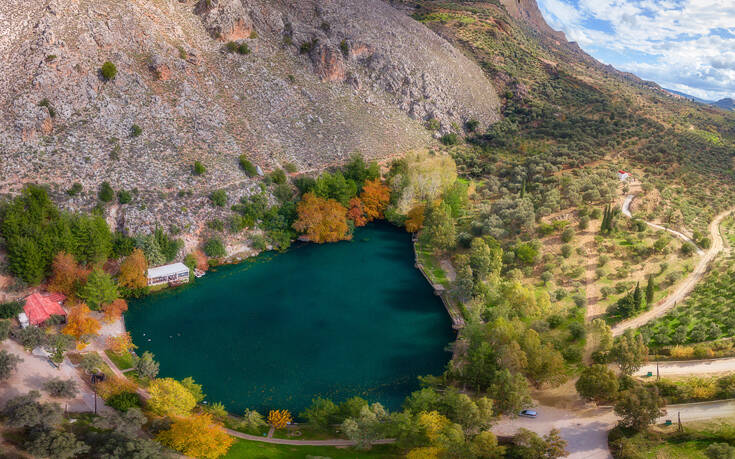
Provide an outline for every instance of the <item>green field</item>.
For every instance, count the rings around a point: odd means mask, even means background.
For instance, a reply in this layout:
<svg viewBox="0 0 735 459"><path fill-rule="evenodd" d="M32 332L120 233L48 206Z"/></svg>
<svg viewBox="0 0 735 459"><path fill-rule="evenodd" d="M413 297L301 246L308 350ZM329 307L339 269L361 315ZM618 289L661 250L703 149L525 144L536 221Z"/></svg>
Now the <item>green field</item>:
<svg viewBox="0 0 735 459"><path fill-rule="evenodd" d="M333 459L374 458L398 458L404 456L396 447L388 445L377 445L366 451L358 451L351 448L343 448L320 446L295 446L271 444L244 440L237 440L230 449L224 459L303 459L309 457L328 457Z"/></svg>

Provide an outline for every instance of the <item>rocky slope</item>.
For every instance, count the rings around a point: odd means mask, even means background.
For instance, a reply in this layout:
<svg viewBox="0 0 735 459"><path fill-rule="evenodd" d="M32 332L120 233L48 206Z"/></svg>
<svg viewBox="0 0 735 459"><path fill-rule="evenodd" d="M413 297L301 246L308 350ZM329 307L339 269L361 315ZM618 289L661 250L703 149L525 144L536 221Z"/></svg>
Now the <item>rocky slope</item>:
<svg viewBox="0 0 735 459"><path fill-rule="evenodd" d="M142 232L163 222L194 230L212 214L205 197L211 189L228 188L232 202L258 184L238 170L237 159L243 153L267 171L292 162L300 171L315 170L343 160L355 150L376 159L427 145L432 137L422 124L434 117L446 132L473 118L486 126L498 120L499 100L481 69L435 33L382 1L202 0L198 2L170 0L5 0L0 5L0 141L0 193L16 193L25 182L49 183L57 198L73 209L94 205L97 186L107 180L115 189L138 190L133 203L110 210L115 225ZM108 59L117 66L117 76L109 82L102 79L99 68ZM62 192L74 182L80 182L86 191L72 200ZM229 40L248 45L249 55L226 51ZM195 178L190 172L196 159L208 168L205 175ZM134 124L143 130L139 136L133 134Z"/></svg>

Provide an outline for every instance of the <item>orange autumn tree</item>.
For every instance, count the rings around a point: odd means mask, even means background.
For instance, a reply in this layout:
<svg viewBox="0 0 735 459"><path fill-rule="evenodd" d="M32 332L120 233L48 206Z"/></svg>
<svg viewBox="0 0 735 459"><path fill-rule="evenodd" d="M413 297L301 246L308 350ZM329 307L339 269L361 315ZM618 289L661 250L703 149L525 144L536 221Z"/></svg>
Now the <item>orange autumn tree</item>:
<svg viewBox="0 0 735 459"><path fill-rule="evenodd" d="M147 279L146 272L148 268L147 262L144 254L141 249L135 249L122 263L120 266L120 272L118 278L118 285L132 289L146 288L147 284Z"/></svg>
<svg viewBox="0 0 735 459"><path fill-rule="evenodd" d="M81 340L86 337L92 335L96 335L99 331L101 327L100 323L90 316L90 309L86 304L82 303L72 308L68 313L66 326L62 329L62 333L73 336L78 340Z"/></svg>
<svg viewBox="0 0 735 459"><path fill-rule="evenodd" d="M350 200L349 204L350 208L347 215L354 223L354 227L361 227L367 225L367 219L365 218L362 201L359 198L355 197Z"/></svg>
<svg viewBox="0 0 735 459"><path fill-rule="evenodd" d="M297 221L293 224L293 228L305 234L310 241L317 243L333 242L350 239L352 237L348 234L349 228L347 222L347 209L334 199L323 199L310 192L303 195L302 199L297 206L298 217Z"/></svg>
<svg viewBox="0 0 735 459"><path fill-rule="evenodd" d="M409 211L407 215L407 219L405 223L405 228L407 232L413 233L419 231L423 226L425 209L425 205L422 204L415 207Z"/></svg>
<svg viewBox="0 0 735 459"><path fill-rule="evenodd" d="M276 429L281 429L286 427L292 420L292 416L288 410L271 410L268 415L268 423Z"/></svg>
<svg viewBox="0 0 735 459"><path fill-rule="evenodd" d="M176 418L169 429L158 434L157 439L163 444L188 456L209 459L215 459L226 454L235 439L228 435L221 424L213 420L212 416L207 413L203 413L184 418Z"/></svg>
<svg viewBox="0 0 735 459"><path fill-rule="evenodd" d="M62 293L68 296L72 296L75 292L77 284L84 281L88 272L77 263L73 255L63 251L57 253L52 262L52 276L50 280L48 290L55 292Z"/></svg>
<svg viewBox="0 0 735 459"><path fill-rule="evenodd" d="M390 189L385 184L381 182L379 178L365 182L360 198L363 204L363 209L368 222L378 219L384 218L384 212L390 201Z"/></svg>
<svg viewBox="0 0 735 459"><path fill-rule="evenodd" d="M133 343L129 332L126 332L119 335L113 336L109 336L106 341L107 347L113 352L119 354L125 354L134 349L138 347Z"/></svg>
<svg viewBox="0 0 735 459"><path fill-rule="evenodd" d="M103 319L106 323L110 323L114 322L120 318L124 312L128 311L128 306L126 300L119 298L103 306L104 315Z"/></svg>

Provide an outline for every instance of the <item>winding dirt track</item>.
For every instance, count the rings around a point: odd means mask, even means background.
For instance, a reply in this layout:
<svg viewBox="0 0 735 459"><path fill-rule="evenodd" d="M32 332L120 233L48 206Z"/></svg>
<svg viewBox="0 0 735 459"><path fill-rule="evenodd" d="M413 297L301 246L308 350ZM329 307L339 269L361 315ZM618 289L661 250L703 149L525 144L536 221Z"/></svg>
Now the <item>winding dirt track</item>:
<svg viewBox="0 0 735 459"><path fill-rule="evenodd" d="M732 208L716 216L709 226L710 238L713 244L702 256L695 269L690 274L676 289L673 293L658 303L650 310L638 316L620 323L612 328L613 336L619 336L629 329L637 328L663 315L687 297L706 273L712 260L722 251L724 243L720 233L719 226L723 219L733 212ZM629 206L633 196L628 196L623 206L623 212L626 216L630 216ZM682 234L647 222L651 226L669 231L681 238L690 240Z"/></svg>

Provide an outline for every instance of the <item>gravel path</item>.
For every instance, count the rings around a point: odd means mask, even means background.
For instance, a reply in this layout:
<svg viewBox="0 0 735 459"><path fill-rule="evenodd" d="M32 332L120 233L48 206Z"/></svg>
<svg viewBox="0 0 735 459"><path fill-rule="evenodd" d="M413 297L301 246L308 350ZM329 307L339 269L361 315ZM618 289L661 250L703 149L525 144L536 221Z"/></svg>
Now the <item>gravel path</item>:
<svg viewBox="0 0 735 459"><path fill-rule="evenodd" d="M659 374L663 377L673 375L681 375L704 374L721 373L735 371L735 358L721 358L719 359L683 361L677 361L659 362L658 366ZM655 376L657 369L656 363L650 363L644 366L634 375L639 376L643 376L650 372Z"/></svg>

